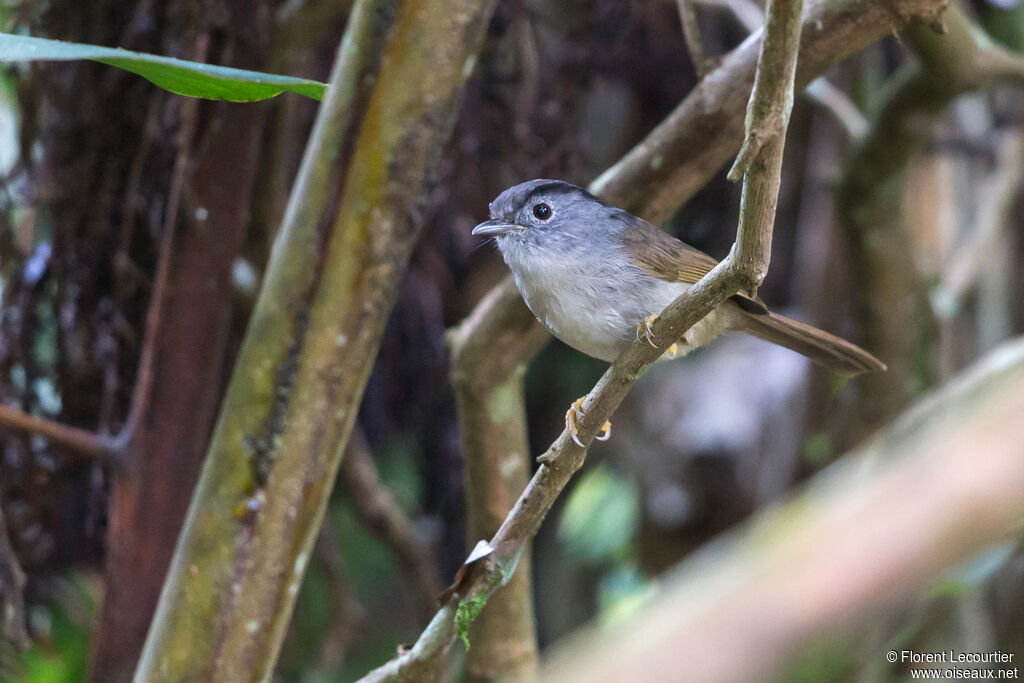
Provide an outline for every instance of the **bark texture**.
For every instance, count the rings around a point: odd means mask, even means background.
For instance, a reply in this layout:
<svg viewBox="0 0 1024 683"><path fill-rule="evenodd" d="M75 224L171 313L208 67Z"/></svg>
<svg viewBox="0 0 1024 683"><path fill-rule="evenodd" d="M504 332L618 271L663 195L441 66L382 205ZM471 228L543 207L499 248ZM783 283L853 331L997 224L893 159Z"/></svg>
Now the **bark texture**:
<svg viewBox="0 0 1024 683"><path fill-rule="evenodd" d="M397 286L417 234L422 199L431 181L492 7L491 3L420 1L405 2L360 2L356 4L266 275L136 675L138 681L221 680L265 680L270 677Z"/></svg>

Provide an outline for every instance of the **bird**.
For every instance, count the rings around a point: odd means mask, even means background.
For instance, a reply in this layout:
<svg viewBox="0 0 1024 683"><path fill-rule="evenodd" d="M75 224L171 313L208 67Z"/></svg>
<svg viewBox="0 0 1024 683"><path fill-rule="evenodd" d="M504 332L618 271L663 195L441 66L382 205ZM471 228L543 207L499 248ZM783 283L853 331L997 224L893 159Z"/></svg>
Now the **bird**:
<svg viewBox="0 0 1024 683"><path fill-rule="evenodd" d="M715 259L675 238L644 219L609 204L579 186L559 180L535 179L506 188L489 205L489 218L472 229L472 235L493 238L527 306L543 326L564 343L594 358L610 362L639 337L650 340L651 324L668 304L695 284L718 263ZM788 348L839 374L849 376L885 370L887 365L866 350L820 329L776 313L752 292L740 291L696 323L657 360L662 361L677 359L728 331L740 331ZM582 414L582 398L568 410L566 423L578 444L575 415ZM605 425L602 438L610 436L610 424Z"/></svg>

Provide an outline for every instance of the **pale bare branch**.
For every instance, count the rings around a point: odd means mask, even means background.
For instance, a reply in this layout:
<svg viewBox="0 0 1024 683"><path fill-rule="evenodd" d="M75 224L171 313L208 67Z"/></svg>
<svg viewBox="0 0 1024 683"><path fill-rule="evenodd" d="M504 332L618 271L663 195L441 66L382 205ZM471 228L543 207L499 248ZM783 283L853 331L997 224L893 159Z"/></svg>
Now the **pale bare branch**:
<svg viewBox="0 0 1024 683"><path fill-rule="evenodd" d="M1024 508L1024 462L1019 453L1024 436L1024 341L1018 340L990 354L955 382L923 401L867 447L843 458L787 504L765 512L742 529L685 561L637 617L611 628L591 629L553 656L541 679L563 683L646 680L685 668L686 680L696 683L737 683L755 680L788 680L787 670L805 653L856 628L870 625L916 597L945 570L990 545L1012 539L1019 531ZM882 647L875 653L880 662L887 652Z"/></svg>

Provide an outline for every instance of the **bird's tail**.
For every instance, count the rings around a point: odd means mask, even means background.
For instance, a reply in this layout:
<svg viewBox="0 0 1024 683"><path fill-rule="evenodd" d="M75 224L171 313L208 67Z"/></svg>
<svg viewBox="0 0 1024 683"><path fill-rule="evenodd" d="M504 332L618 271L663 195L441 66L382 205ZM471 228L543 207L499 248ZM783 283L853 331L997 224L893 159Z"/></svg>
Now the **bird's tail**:
<svg viewBox="0 0 1024 683"><path fill-rule="evenodd" d="M738 327L749 334L792 350L837 373L849 376L887 370L887 365L862 348L822 330L781 315L770 312L751 312L743 310L743 323Z"/></svg>

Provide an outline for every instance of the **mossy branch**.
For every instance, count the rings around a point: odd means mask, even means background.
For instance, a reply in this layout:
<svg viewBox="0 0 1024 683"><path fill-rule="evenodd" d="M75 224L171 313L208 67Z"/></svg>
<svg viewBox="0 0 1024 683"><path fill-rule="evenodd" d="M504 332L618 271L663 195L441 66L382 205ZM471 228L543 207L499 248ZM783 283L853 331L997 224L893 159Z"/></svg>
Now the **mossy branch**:
<svg viewBox="0 0 1024 683"><path fill-rule="evenodd" d="M420 225L419 211L454 123L465 81L482 39L494 3L465 0L357 0L273 252L136 675L137 681L224 680L269 680L388 315Z"/></svg>

